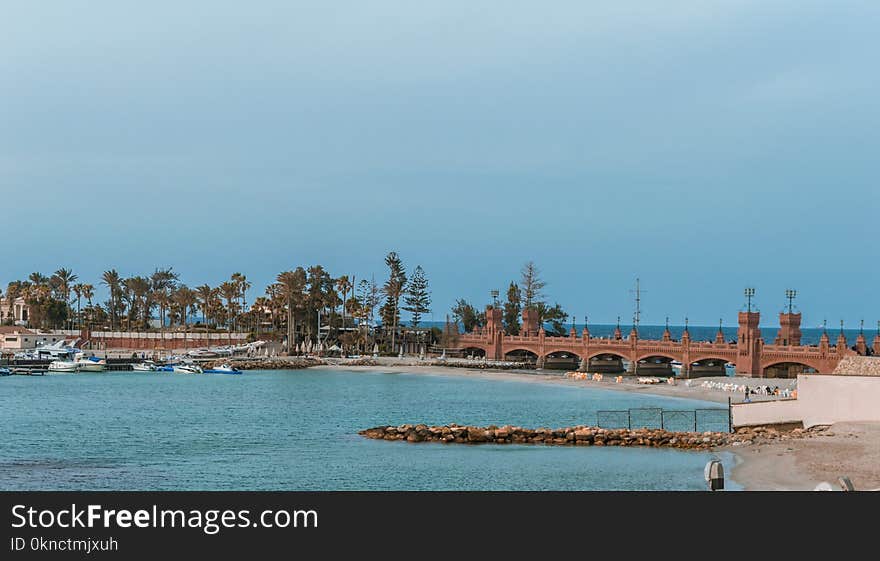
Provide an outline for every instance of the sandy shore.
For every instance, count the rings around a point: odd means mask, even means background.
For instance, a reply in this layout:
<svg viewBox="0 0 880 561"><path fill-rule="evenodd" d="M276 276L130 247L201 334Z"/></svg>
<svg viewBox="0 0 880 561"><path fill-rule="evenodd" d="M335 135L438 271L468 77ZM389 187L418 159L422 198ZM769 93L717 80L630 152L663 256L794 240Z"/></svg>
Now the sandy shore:
<svg viewBox="0 0 880 561"><path fill-rule="evenodd" d="M751 446L726 447L728 451L734 452L739 461L732 471L732 479L748 490L812 490L821 482L829 482L835 489L839 489L837 481L840 476L848 476L857 490L880 489L880 423L872 422L857 423L839 423L811 438L780 441Z"/></svg>
<svg viewBox="0 0 880 561"><path fill-rule="evenodd" d="M353 366L340 362L313 368L368 372L403 373L429 375L453 376L493 380L503 380L594 388L700 400L727 404L729 396L735 404L741 401L743 395L700 387L703 380L722 380L728 382L735 381L735 378L725 377L702 378L693 381L693 385L689 387L682 381L678 381L676 385L662 384L640 384L626 376L621 383L616 383L613 376L606 376L603 381L581 380L574 380L564 377L563 372L550 373L546 371L524 370L505 370L475 369L456 367L384 364L376 366ZM750 380L746 382L756 386L758 381ZM753 397L753 400L769 398Z"/></svg>

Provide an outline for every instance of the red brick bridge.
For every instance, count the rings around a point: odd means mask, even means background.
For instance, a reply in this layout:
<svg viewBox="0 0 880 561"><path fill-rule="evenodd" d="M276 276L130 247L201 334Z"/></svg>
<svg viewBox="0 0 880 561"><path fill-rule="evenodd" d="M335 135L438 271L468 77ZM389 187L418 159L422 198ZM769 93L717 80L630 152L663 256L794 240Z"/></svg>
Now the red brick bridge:
<svg viewBox="0 0 880 561"><path fill-rule="evenodd" d="M759 326L760 312L740 312L738 316L739 327L735 344L726 342L720 328L713 342L694 342L686 328L680 340L673 340L667 328L661 340L641 340L634 328L625 339L618 328L611 338L591 337L587 327L579 334L572 328L568 336L556 337L546 335L533 311L523 311L523 325L519 336L506 335L503 330L501 310L488 306L486 312L487 323L484 327L457 337L456 349L464 353L499 360L523 359L535 361L538 367L565 367L593 372L624 373L623 360L630 362L629 372L633 374L671 373L673 360L681 363L681 376L720 375L725 372L725 363L734 364L737 375L756 377L793 377L802 372L831 373L842 357L866 354L868 347L863 334L856 339L856 351L849 348L844 334L840 332L835 345L831 345L827 333L823 333L817 346L801 345L801 313L781 313L779 331L773 344L765 344ZM875 354L880 354L880 334L874 338L872 347Z"/></svg>

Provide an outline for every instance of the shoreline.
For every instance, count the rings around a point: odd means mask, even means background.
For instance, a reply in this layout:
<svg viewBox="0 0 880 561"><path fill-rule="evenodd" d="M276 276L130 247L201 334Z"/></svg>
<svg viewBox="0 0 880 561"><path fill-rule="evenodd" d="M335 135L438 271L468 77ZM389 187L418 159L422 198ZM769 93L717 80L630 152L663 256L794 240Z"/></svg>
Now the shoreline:
<svg viewBox="0 0 880 561"><path fill-rule="evenodd" d="M608 381L576 380L564 377L562 370L559 374L551 374L530 370L507 370L477 369L431 365L405 365L395 364L362 366L331 362L326 364L310 367L310 369L328 369L358 372L393 373L424 375L464 377L491 380L528 382L584 388L602 389L634 393L642 393L666 397L673 397L727 404L730 393L695 386L689 387L680 383L675 385L663 384L638 384L629 379L617 384L609 376Z"/></svg>

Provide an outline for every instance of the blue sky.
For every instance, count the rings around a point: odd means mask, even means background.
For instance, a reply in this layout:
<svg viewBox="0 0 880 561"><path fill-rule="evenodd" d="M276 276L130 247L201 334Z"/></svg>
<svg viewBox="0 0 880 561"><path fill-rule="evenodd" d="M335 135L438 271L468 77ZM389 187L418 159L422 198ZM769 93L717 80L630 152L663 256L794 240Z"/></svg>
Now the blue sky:
<svg viewBox="0 0 880 561"><path fill-rule="evenodd" d="M396 249L411 269L421 263L433 284L434 319L441 320L457 296L482 305L493 287L504 290L526 260L534 260L544 273L548 296L581 319L586 312L597 324L632 315L629 289L638 275L645 289L643 322L661 324L665 315L698 323L734 322L746 284L758 287L757 305L769 316L782 309L786 287L798 288L806 325L873 322L880 316L876 292L878 187L880 6L877 2L727 1L674 2L448 2L440 3L386 2L5 2L0 27L0 233L0 283L64 265L94 282L107 267L132 275L172 265L188 284L215 283L240 270L255 284L251 299L281 270L321 262L334 274L384 277L383 254Z"/></svg>

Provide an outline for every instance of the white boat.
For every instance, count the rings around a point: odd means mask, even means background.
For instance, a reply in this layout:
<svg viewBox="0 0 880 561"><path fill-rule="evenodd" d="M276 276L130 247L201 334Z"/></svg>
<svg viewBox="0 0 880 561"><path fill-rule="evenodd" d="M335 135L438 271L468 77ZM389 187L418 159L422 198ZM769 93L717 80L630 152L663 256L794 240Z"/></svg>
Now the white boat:
<svg viewBox="0 0 880 561"><path fill-rule="evenodd" d="M195 358L215 358L219 356L219 354L211 350L207 349L195 349L187 352L187 356Z"/></svg>
<svg viewBox="0 0 880 561"><path fill-rule="evenodd" d="M209 374L241 374L242 372L236 369L228 364L222 364L222 365L209 369L205 370L204 373Z"/></svg>
<svg viewBox="0 0 880 561"><path fill-rule="evenodd" d="M78 365L75 361L61 360L57 360L52 362L51 362L48 368L48 372L78 372Z"/></svg>
<svg viewBox="0 0 880 561"><path fill-rule="evenodd" d="M136 371L150 372L158 370L156 364L151 360L146 360L140 363L132 363L132 370Z"/></svg>
<svg viewBox="0 0 880 561"><path fill-rule="evenodd" d="M195 364L187 363L180 363L172 366L172 371L175 373L200 374L204 372L201 367Z"/></svg>
<svg viewBox="0 0 880 561"><path fill-rule="evenodd" d="M102 372L106 370L106 360L93 356L86 357L80 353L79 353L74 361L78 367L79 371L90 372Z"/></svg>

